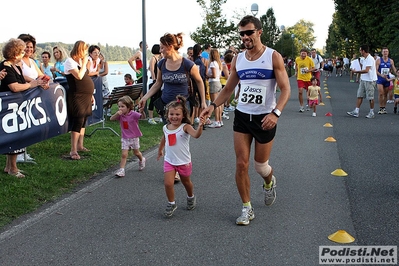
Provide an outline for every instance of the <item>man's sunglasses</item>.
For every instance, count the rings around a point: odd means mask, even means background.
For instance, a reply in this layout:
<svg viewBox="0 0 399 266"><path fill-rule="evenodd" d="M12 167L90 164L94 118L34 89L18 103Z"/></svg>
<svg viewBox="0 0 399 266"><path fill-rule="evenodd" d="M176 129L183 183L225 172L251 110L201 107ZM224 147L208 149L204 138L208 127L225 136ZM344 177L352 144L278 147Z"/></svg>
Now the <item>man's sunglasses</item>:
<svg viewBox="0 0 399 266"><path fill-rule="evenodd" d="M250 36L255 33L256 29L252 30L241 31L239 32L240 36L244 37L244 35Z"/></svg>

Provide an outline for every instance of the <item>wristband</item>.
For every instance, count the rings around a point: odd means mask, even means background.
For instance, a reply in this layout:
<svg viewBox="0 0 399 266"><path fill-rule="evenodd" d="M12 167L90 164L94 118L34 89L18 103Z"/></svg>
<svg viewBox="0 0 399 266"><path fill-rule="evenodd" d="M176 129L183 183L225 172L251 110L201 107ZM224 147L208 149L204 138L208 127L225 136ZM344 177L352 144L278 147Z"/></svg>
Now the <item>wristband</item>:
<svg viewBox="0 0 399 266"><path fill-rule="evenodd" d="M281 115L281 111L277 109L273 109L272 112L273 114L279 118Z"/></svg>
<svg viewBox="0 0 399 266"><path fill-rule="evenodd" d="M213 102L211 102L210 105L212 105L214 108L215 110L217 108L216 104Z"/></svg>

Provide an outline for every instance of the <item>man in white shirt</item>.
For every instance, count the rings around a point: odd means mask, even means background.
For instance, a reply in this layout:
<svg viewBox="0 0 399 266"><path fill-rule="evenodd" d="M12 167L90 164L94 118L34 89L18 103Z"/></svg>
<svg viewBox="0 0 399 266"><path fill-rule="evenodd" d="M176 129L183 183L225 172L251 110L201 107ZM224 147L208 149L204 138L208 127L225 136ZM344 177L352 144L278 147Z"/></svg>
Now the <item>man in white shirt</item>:
<svg viewBox="0 0 399 266"><path fill-rule="evenodd" d="M376 68L375 59L370 55L369 51L369 47L366 45L361 45L359 51L363 58L364 58L361 64L362 66L361 70L357 71L350 69L355 74L361 74L359 87L357 93L357 99L356 108L352 111L346 113L349 115L355 117L359 117L359 109L361 105L364 97L369 100L370 106L370 111L366 118L374 118L374 93L376 86L377 75Z"/></svg>
<svg viewBox="0 0 399 266"><path fill-rule="evenodd" d="M343 59L344 67L344 73L347 74L349 73L350 60L349 59L346 55Z"/></svg>

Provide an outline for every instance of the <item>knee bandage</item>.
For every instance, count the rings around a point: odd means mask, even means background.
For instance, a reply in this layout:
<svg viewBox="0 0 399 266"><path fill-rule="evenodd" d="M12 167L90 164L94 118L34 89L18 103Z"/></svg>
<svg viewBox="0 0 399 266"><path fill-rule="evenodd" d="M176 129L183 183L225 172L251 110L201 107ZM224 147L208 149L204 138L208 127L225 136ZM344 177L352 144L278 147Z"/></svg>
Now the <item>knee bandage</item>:
<svg viewBox="0 0 399 266"><path fill-rule="evenodd" d="M266 162L262 163L256 162L255 160L255 168L256 172L260 174L262 177L266 177L269 176L272 170L271 166L268 163L268 159Z"/></svg>

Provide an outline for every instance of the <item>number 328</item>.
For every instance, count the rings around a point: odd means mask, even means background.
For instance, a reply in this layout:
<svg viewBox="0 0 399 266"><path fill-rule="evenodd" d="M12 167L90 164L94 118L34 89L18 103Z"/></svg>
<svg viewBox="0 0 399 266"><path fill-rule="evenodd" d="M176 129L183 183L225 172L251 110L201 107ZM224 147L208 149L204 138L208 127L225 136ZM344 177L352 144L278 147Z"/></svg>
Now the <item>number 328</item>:
<svg viewBox="0 0 399 266"><path fill-rule="evenodd" d="M245 103L249 103L262 104L263 100L263 96L261 95L257 95L251 94L243 93L241 98L241 102Z"/></svg>

